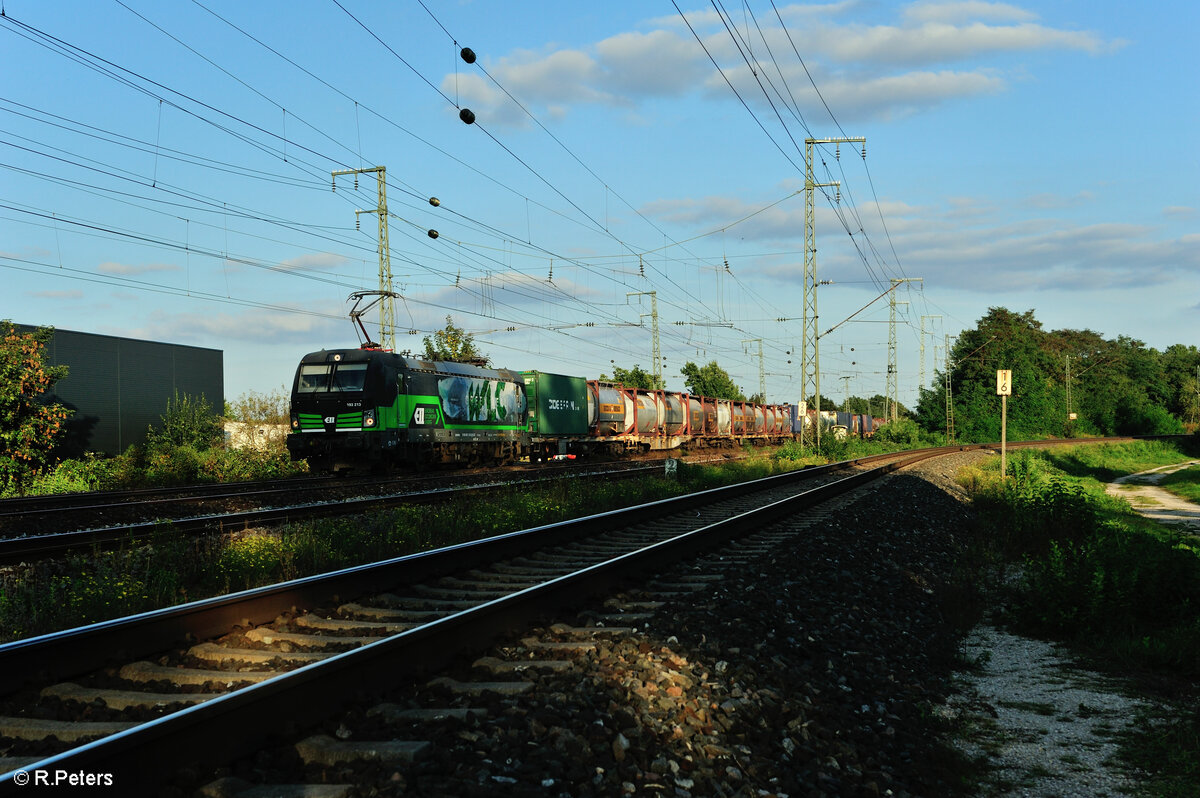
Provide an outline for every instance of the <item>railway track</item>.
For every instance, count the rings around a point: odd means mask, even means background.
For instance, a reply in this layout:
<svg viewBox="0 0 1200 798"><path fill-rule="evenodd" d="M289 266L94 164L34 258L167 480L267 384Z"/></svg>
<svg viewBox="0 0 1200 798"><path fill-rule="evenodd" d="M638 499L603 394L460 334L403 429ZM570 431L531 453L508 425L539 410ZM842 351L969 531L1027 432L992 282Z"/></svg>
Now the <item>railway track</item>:
<svg viewBox="0 0 1200 798"><path fill-rule="evenodd" d="M818 469L588 518L212 600L0 647L0 669L15 676L0 724L0 736L21 741L9 751L37 761L5 760L2 769L25 767L0 776L0 793L15 787L19 772L107 773L119 778L122 791L153 792L183 768L193 774L257 749L280 731L268 718L287 717L290 727L303 728L337 712L349 696L421 677L455 662L463 649L480 650L505 631L555 617L567 617L590 596L602 594L638 574L664 570L703 551L750 534L761 534L748 549L761 554L772 544L765 526L913 462L961 447L896 458L886 466L836 480L837 467ZM478 667L512 673L545 667L537 657L546 651L587 649L587 637L624 632L561 626L527 648L516 664L489 662ZM431 717L470 717L469 695L508 688L458 686L451 680L415 702L429 702L450 693L454 706L425 706ZM356 761L376 755L326 738L303 742L303 757L317 763ZM424 740L408 740L409 744L381 747L392 760L421 755ZM45 748L98 735L103 739L56 752ZM625 620L637 620L639 605L619 607ZM811 479L830 480L830 485L812 488Z"/></svg>
<svg viewBox="0 0 1200 798"><path fill-rule="evenodd" d="M281 503L295 495L314 496L376 495L401 491L414 492L452 485L470 485L496 481L498 476L517 479L555 474L566 474L602 468L618 471L625 468L649 467L648 461L609 461L597 465L569 462L501 467L353 477L317 476L255 481L200 484L170 487L41 495L0 499L0 537L54 529L71 532L73 523L93 524L95 519L113 517L147 520L198 514L194 508L267 506Z"/></svg>
<svg viewBox="0 0 1200 798"><path fill-rule="evenodd" d="M394 560L1 646L0 668L12 677L0 736L22 741L10 747L12 756L49 756L37 762L9 762L4 767L121 774L121 787L143 792L163 785L199 749L210 762L222 762L261 745L275 730L262 722L285 713L295 725L308 725L337 710L348 694L446 666L466 647L479 649L502 632L570 608L639 573L662 569L889 472L905 461L894 458L891 464L840 479L846 465L813 469ZM15 786L13 770L0 778L0 791Z"/></svg>
<svg viewBox="0 0 1200 798"><path fill-rule="evenodd" d="M80 519L88 520L119 512L148 518L181 515L190 506L236 503L262 505L290 495L330 492L341 495L394 492L398 486L410 491L438 487L446 483L471 484L496 480L497 475L548 474L566 474L595 469L595 465L571 462L553 462L540 464L413 473L399 472L387 475L350 477L306 476L239 482L205 483L181 486L67 493L4 498L0 500L0 536L26 533L30 525L71 531L68 524ZM637 460L604 462L603 466L614 470L645 467L664 458L651 457Z"/></svg>
<svg viewBox="0 0 1200 798"><path fill-rule="evenodd" d="M26 562L133 540L149 540L161 535L191 535L242 529L380 509L406 504L441 501L463 491L496 489L569 477L608 478L630 477L662 468L654 464L606 463L597 465L565 465L508 471L500 482L495 473L441 474L434 476L363 480L354 482L325 480L293 486L291 482L215 486L197 495L191 487L183 489L184 496L156 490L149 492L149 498L135 499L141 491L105 494L104 500L65 498L61 506L41 501L41 509L6 509L0 504L0 529L12 535L0 539L0 564ZM131 515L135 520L112 524L113 515ZM14 527L27 530L22 534L13 534ZM250 508L229 510L230 504Z"/></svg>

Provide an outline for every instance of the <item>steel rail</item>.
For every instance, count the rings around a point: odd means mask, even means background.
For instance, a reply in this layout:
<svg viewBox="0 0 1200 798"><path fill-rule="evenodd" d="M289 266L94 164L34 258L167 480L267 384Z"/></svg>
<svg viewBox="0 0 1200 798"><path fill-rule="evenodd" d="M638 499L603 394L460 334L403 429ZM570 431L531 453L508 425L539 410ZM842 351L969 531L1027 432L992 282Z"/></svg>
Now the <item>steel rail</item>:
<svg viewBox="0 0 1200 798"><path fill-rule="evenodd" d="M862 472L608 560L361 647L48 758L26 769L114 773L120 790L148 791L160 786L183 765L221 763L267 743L278 727L268 719L286 717L289 726L302 727L329 715L344 703L345 697L369 686L421 675L448 663L467 647L478 649L510 629L536 622L634 576L679 561L829 499L900 468L945 452L933 449ZM397 581L426 579L443 569L462 570L514 555L532 547L543 548L580 537L597 528L609 529L779 484L801 471L531 530L340 572L331 578L315 578L282 585L256 600L255 613L268 620L319 585L323 593L331 587L352 586L357 593L396 585ZM236 608L248 599L248 592L195 608L217 624L210 632L226 631L229 618L217 619L219 613L245 614ZM76 630L54 645L54 650L102 635L110 641L112 632L149 619L142 616L109 625L109 630ZM13 644L0 648L0 666L30 667L31 657L18 660L19 648ZM0 777L0 794L13 786L11 773ZM56 656L45 641L27 647L44 649L39 656ZM845 463L820 469L840 472ZM145 640L145 629L137 631L139 643Z"/></svg>
<svg viewBox="0 0 1200 798"><path fill-rule="evenodd" d="M220 532L384 509L407 504L436 502L464 493L510 488L513 484L491 484L456 486L409 493L351 499L337 498L325 501L170 519L159 519L78 531L0 539L0 564L12 564L135 540L150 540L163 535L186 533ZM661 470L656 466L637 466L595 476L607 478L632 476L649 471ZM537 484L555 480L564 476L551 474L520 481L521 485Z"/></svg>
<svg viewBox="0 0 1200 798"><path fill-rule="evenodd" d="M101 668L114 658L135 658L150 655L181 643L226 634L232 626L266 623L283 612L315 606L332 595L360 595L482 565L539 548L562 544L601 531L747 494L821 474L834 473L854 466L854 461L824 465L510 533L221 596L16 641L0 644L0 671L10 675L0 686L0 693L15 691L28 681L66 678Z"/></svg>
<svg viewBox="0 0 1200 798"><path fill-rule="evenodd" d="M884 465L617 557L355 649L38 762L26 768L118 773L120 790L149 790L164 783L178 768L198 762L223 762L268 743L279 730L269 719L285 717L290 728L309 724L337 709L347 697L368 687L426 673L459 655L463 646L481 647L514 626L527 625L632 576L682 559L906 466L945 453L994 447L976 444L923 450ZM580 519L311 578L58 634L0 646L0 669L7 673L60 675L90 669L122 646L124 658L163 649L177 640L223 634L231 623L252 624L270 620L279 612L328 597L330 589L363 594L502 559L530 549L552 546L580 537L596 527L610 529L720 498L728 498L826 470L834 472L854 463L839 463ZM0 775L0 794L21 786L11 773ZM90 649L91 664L63 666L63 657L78 658ZM106 646L107 653L95 652L96 643Z"/></svg>
<svg viewBox="0 0 1200 798"><path fill-rule="evenodd" d="M148 503L159 501L166 503L194 501L239 496L249 493L293 489L304 489L315 483L328 483L332 486L345 485L346 481L330 477L310 476L253 481L235 482L201 483L163 488L138 488L123 490L89 491L57 494L32 495L0 499L0 519L16 516L32 511L77 511L106 508L136 500L144 500Z"/></svg>

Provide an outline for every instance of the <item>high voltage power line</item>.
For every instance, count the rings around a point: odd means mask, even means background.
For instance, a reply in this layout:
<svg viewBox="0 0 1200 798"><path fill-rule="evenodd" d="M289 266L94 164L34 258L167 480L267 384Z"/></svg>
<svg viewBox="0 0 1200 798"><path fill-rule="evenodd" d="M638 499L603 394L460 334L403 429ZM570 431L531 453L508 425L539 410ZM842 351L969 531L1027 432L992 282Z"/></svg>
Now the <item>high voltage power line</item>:
<svg viewBox="0 0 1200 798"><path fill-rule="evenodd" d="M27 34L40 43L81 64L125 85L134 90L146 93L161 104L165 102L188 114L197 115L196 111L177 104L180 97L185 97L187 102L192 103L226 120L224 124L217 124L203 115L198 115L198 119L213 125L224 134L233 136L267 156L276 160L285 159L289 169L298 170L309 177L297 178L286 175L275 175L263 170L254 170L260 173L255 176L230 162L223 162L216 159L206 159L191 153L182 153L159 147L158 143L129 139L123 142L108 139L110 143L134 148L138 151L147 153L153 150L156 155L177 159L197 167L240 171L244 176L286 184L290 181L298 188L310 188L309 183L317 184L316 176L323 165L310 161L314 157L336 163L341 163L340 159L335 159L314 149L305 146L293 138L282 136L263 127L195 98L180 94L161 84L87 53L81 49L72 47L61 40L38 31L30 26L17 23L23 27L23 35ZM522 241L521 237L511 235L484 221L470 217L449 209L445 209L449 215L455 216L460 222L486 234L496 235L506 241L523 244L524 257L537 257L557 261L561 267L567 264L603 279L610 280L621 286L645 285L645 283L631 282L619 276L616 271L598 266L595 259L588 260L565 256L546 248L540 247L527 240ZM194 212L221 214L235 218L243 218L250 221L276 224L295 233L302 233L306 235L318 235L318 230L324 229L333 232L348 229L335 225L314 225L291 222L281 218L272 219L266 214L256 215L248 209L231 210L234 206L215 198L203 198L191 192L182 191L180 199L200 203L191 207ZM574 207L597 233L607 235L631 256L651 251L648 247L637 247L614 235L593 216L587 213L561 190L553 185L530 166L530 171L534 173L564 200ZM504 265L486 253L486 244L482 243L473 244L459 239L454 245L463 260L457 262L481 273L486 273L492 267L488 264ZM241 82L257 94L264 101L272 104L278 108L282 106L228 70L220 67L195 49L136 11L129 10L155 27L163 34L194 53L222 71L232 79ZM554 286L554 290L565 302L569 301L583 305L592 313L601 318L620 318L616 314L605 311L603 305L567 295ZM693 306L706 307L699 298L685 290L681 295L681 299L673 300L668 296L664 296L665 302L681 312ZM612 187L597 175L595 171L575 155L570 149L539 122L533 115L529 114L540 126L594 178L604 187L607 193ZM762 306L769 307L768 300L757 295L736 273L728 272L733 282L744 294ZM370 247L348 238L330 237L325 240L340 246L363 252L370 251ZM112 133L113 138L122 136L107 130L102 134L95 128L84 130L87 126L59 118L58 123L76 125L75 135L105 135ZM464 289L478 296L487 290L483 279L477 277L466 279L469 287ZM357 151L338 142L336 138L323 133L314 126L308 126L352 156L357 155L361 160L361 146ZM667 277L657 262L650 262L646 264L657 274L666 280L666 286L659 285L655 287L674 289L673 280ZM528 114L527 109L492 76L483 70L484 74L498 86ZM413 229L413 238L420 243L423 249L429 250L427 242L421 241L416 234L423 229L414 222L408 222ZM449 269L430 269L429 273L448 279L452 277L448 270ZM155 193L173 190L167 184L154 181ZM79 188L93 191L112 192L112 188L107 188L96 185L85 186ZM613 195L633 211L637 210L614 189ZM653 221L638 213L657 232L667 238L665 234ZM412 189L405 189L414 200L424 200L422 194ZM247 133L235 130L230 125L246 125L253 133ZM455 39L446 28L431 12L430 15L452 40ZM458 105L426 79L426 82L448 101ZM687 336L676 336L676 342L682 345L691 341ZM691 262L699 264L713 259L693 256ZM682 247L687 241L672 241L666 247ZM489 133L491 138L511 153L515 159L519 157L506 147L497 139ZM312 77L333 89L332 85L319 78L314 74L305 70ZM421 256L413 255L413 264L425 268L423 264L417 262ZM690 262L685 258L672 258L671 262L682 263ZM12 212L27 213L26 208L12 207ZM709 316L714 318L720 315L708 307L707 312ZM142 201L161 202L160 198L148 199L144 197L138 197ZM215 13L196 1L197 6L211 14ZM106 176L109 179L129 179L111 174ZM122 232L109 230L108 235L126 235ZM67 181L65 178L46 176L46 179ZM76 166L82 168L90 168L78 160ZM444 258L450 253L442 252L436 257ZM284 273L294 274L294 270L280 269ZM360 105L359 100L354 100L356 112ZM186 250L197 251L189 245L185 245ZM478 172L491 180L495 180L483 172ZM514 192L528 201L533 201L529 198ZM271 50L282 58L287 58L276 51ZM295 62L288 59L290 63L302 69ZM43 153L43 157L58 157L51 155ZM380 40L381 44L391 50L386 43ZM449 258L451 265L456 262L454 258ZM849 228L849 224L843 220L843 226ZM518 274L524 273L517 269L512 270ZM253 40L266 47L260 40ZM439 150L449 157L454 156ZM159 241L158 245L169 245ZM861 220L857 226L862 229ZM427 12L430 10L422 3ZM786 89L786 93L790 94L790 89ZM747 332L740 329L739 333ZM74 181L80 184L84 181ZM43 119L43 123L50 123ZM253 235L239 232L239 234ZM221 206L218 211L217 204ZM855 236L851 234L852 241Z"/></svg>

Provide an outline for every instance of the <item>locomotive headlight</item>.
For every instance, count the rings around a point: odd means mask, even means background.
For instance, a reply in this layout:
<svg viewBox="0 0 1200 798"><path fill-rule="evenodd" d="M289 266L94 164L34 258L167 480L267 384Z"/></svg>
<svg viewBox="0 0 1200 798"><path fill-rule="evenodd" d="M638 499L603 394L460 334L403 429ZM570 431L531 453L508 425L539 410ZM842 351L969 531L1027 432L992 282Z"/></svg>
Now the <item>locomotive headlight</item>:
<svg viewBox="0 0 1200 798"><path fill-rule="evenodd" d="M293 413L290 420L291 425L292 429L299 429L299 423L298 416Z"/></svg>
<svg viewBox="0 0 1200 798"><path fill-rule="evenodd" d="M364 411L363 416L363 427L373 427L375 424L375 413L374 409Z"/></svg>

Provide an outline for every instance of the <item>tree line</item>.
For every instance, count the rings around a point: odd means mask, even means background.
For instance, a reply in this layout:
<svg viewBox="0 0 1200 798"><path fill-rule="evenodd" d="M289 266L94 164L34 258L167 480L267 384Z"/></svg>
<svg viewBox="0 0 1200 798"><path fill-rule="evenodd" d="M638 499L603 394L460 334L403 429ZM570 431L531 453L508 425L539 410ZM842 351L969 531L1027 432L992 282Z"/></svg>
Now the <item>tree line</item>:
<svg viewBox="0 0 1200 798"><path fill-rule="evenodd" d="M1153 434L1179 434L1200 422L1200 352L1195 345L1173 344L1161 352L1125 335L1110 340L1091 330L1045 330L1031 310L1019 314L1002 307L992 307L973 329L963 331L950 350L949 367L938 368L930 385L922 387L913 418L923 429L945 433L947 425L947 397L949 393L956 440L984 442L1000 439L1001 405L996 392L996 371L1012 370L1012 395L1008 401L1008 438L1027 438Z"/></svg>

